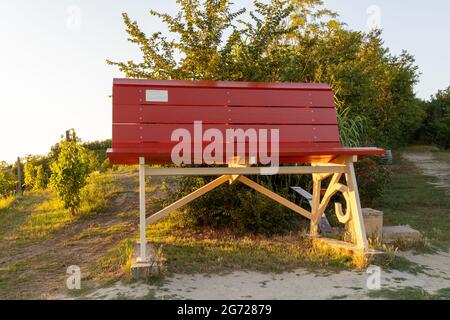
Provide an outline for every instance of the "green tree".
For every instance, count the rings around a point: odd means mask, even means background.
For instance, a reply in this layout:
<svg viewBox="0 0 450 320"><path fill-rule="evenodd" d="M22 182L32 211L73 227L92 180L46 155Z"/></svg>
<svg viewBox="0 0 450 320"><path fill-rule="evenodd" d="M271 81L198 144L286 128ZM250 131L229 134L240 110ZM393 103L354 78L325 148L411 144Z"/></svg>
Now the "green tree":
<svg viewBox="0 0 450 320"><path fill-rule="evenodd" d="M450 148L450 86L444 90L439 90L429 101L425 103L426 113L426 117L418 133L419 136L427 143L434 144L446 148Z"/></svg>
<svg viewBox="0 0 450 320"><path fill-rule="evenodd" d="M65 139L60 142L59 154L56 162L53 162L51 166L52 176L51 174L50 183L51 187L56 191L59 197L64 203L65 208L68 209L71 214L75 214L79 208L81 199L80 196L80 191L86 184L86 180L89 174L89 158L86 149L80 145L80 142L74 130L72 129L67 132Z"/></svg>
<svg viewBox="0 0 450 320"><path fill-rule="evenodd" d="M34 185L34 189L39 190L45 189L47 185L47 182L48 178L45 172L43 165L41 164L36 167L36 176Z"/></svg>
<svg viewBox="0 0 450 320"><path fill-rule="evenodd" d="M0 196L5 197L10 195L14 193L16 189L16 184L17 180L15 174L13 173L12 166L11 166L6 163L2 161L0 163Z"/></svg>
<svg viewBox="0 0 450 320"><path fill-rule="evenodd" d="M103 170L103 166L102 165L105 161L107 159L106 152L108 148L111 148L111 141L112 140L109 139L105 140L101 140L89 142L85 142L82 144L84 148L88 149L90 152L90 158L92 171L95 170Z"/></svg>
<svg viewBox="0 0 450 320"><path fill-rule="evenodd" d="M36 178L36 168L34 164L30 161L27 161L24 166L24 182L25 186L31 189L35 188L34 187L35 182Z"/></svg>
<svg viewBox="0 0 450 320"><path fill-rule="evenodd" d="M26 162L24 166L24 182L26 187L33 190L38 190L45 189L47 186L50 174L50 158L43 156L28 155L26 158Z"/></svg>

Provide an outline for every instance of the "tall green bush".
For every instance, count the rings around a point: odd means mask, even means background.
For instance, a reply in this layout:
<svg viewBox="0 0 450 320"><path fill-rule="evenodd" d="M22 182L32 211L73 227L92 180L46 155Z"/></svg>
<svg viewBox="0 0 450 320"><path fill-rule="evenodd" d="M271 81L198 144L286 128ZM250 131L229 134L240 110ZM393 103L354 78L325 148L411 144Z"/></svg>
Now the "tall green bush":
<svg viewBox="0 0 450 320"><path fill-rule="evenodd" d="M45 189L49 181L49 177L51 173L50 168L49 160L47 157L39 156L34 156L30 155L26 157L26 161L23 169L24 179L24 184L28 189L37 190Z"/></svg>
<svg viewBox="0 0 450 320"><path fill-rule="evenodd" d="M6 163L2 161L0 161L0 197L6 197L15 193L16 189L16 183L17 179L14 173L13 174L12 166L11 166Z"/></svg>
<svg viewBox="0 0 450 320"><path fill-rule="evenodd" d="M66 137L60 143L60 149L58 157L56 161L52 163L51 168L52 174L50 180L50 185L57 193L59 197L63 202L65 207L72 215L76 213L80 206L81 199L80 196L81 189L86 185L86 180L89 174L89 160L88 153L85 148L80 145L80 142L74 130L72 129L66 133Z"/></svg>

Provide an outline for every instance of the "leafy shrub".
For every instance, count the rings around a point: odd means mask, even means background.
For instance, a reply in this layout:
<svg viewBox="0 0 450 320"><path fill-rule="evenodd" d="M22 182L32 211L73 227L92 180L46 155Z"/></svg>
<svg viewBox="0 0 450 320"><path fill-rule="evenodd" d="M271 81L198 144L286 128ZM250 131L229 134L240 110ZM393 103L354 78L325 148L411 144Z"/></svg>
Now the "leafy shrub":
<svg viewBox="0 0 450 320"><path fill-rule="evenodd" d="M275 234L287 232L297 227L302 218L295 213L272 200L240 183L236 182L232 185L225 184L195 200L185 207L182 218L186 224L193 226L205 226L219 228L229 228L236 232L250 232L264 234ZM296 201L296 196L289 186L301 186L307 188L310 183L310 177L302 175L282 175L270 177L249 177L292 201ZM213 179L212 177L182 177L176 189L167 188L169 196L162 200L162 205L166 205L175 200L180 198L204 185Z"/></svg>
<svg viewBox="0 0 450 320"><path fill-rule="evenodd" d="M94 169L97 169L99 165L101 165L107 158L106 152L108 148L111 148L111 143L112 143L110 139L106 139L108 140L102 140L87 142L85 142L81 145L86 149L91 151L94 155L94 159L97 158L98 166Z"/></svg>
<svg viewBox="0 0 450 320"><path fill-rule="evenodd" d="M80 197L80 191L86 184L86 179L89 173L89 161L88 154L85 148L80 145L74 130L72 129L67 135L65 140L60 141L60 150L57 161L53 162L51 166L52 174L50 181L51 186L57 193L59 197L64 203L64 207L73 215L79 209L81 200Z"/></svg>
<svg viewBox="0 0 450 320"><path fill-rule="evenodd" d="M101 141L85 142L81 145L88 150L89 159L90 165L90 171L98 170L104 172L108 168L109 164L109 159L106 154L107 149L111 147L111 140L105 140Z"/></svg>
<svg viewBox="0 0 450 320"><path fill-rule="evenodd" d="M0 197L7 197L15 193L16 183L16 177L13 172L11 166L9 166L4 162L0 162Z"/></svg>
<svg viewBox="0 0 450 320"><path fill-rule="evenodd" d="M41 190L46 188L48 181L48 177L44 170L43 164L39 165L33 165L32 163L28 162L27 162L24 167L25 185L30 188L34 190Z"/></svg>
<svg viewBox="0 0 450 320"><path fill-rule="evenodd" d="M28 155L23 169L24 175L24 182L25 186L29 189L36 190L41 190L46 188L49 181L49 177L51 173L50 168L50 158L43 156L38 156Z"/></svg>
<svg viewBox="0 0 450 320"><path fill-rule="evenodd" d="M237 230L240 232L251 231L260 234L281 234L297 229L300 223L303 219L297 214L265 196L252 190L246 190L239 194L240 207L234 211L232 216Z"/></svg>
<svg viewBox="0 0 450 320"><path fill-rule="evenodd" d="M377 158L371 158L367 157L355 164L355 169L357 177L357 181L361 200L361 204L365 206L371 206L377 198L381 196L383 192L389 184L391 180L391 170L381 164Z"/></svg>

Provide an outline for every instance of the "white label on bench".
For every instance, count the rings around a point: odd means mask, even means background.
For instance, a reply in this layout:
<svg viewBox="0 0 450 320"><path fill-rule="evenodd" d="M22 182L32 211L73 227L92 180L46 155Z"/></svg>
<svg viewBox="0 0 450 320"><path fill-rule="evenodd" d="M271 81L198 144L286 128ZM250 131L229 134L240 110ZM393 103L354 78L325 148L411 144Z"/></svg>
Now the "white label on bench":
<svg viewBox="0 0 450 320"><path fill-rule="evenodd" d="M146 90L146 102L168 102L168 91L166 90Z"/></svg>

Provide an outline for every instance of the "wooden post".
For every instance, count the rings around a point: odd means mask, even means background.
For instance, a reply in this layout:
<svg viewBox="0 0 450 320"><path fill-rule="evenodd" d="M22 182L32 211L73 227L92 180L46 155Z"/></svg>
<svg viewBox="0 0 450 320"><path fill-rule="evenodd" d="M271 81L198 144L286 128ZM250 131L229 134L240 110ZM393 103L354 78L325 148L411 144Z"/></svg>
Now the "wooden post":
<svg viewBox="0 0 450 320"><path fill-rule="evenodd" d="M353 162L353 157L349 157L345 160L348 173L345 174L347 183L349 197L351 206L351 218L350 225L353 229L355 238L356 245L361 249L368 250L368 243L365 230L362 212L359 195L355 172Z"/></svg>
<svg viewBox="0 0 450 320"><path fill-rule="evenodd" d="M319 234L318 223L322 214L319 209L320 205L321 182L320 176L316 175L318 174L313 174L313 187L312 200L312 204L311 208L312 218L310 221L310 235L313 237L317 237Z"/></svg>
<svg viewBox="0 0 450 320"><path fill-rule="evenodd" d="M139 161L139 190L140 212L140 255L137 259L137 262L148 262L149 260L146 254L146 247L147 243L146 236L146 220L145 197L145 158L140 156Z"/></svg>
<svg viewBox="0 0 450 320"><path fill-rule="evenodd" d="M18 195L22 195L22 171L20 157L18 157L17 160L17 175L18 181L16 190L17 194Z"/></svg>

